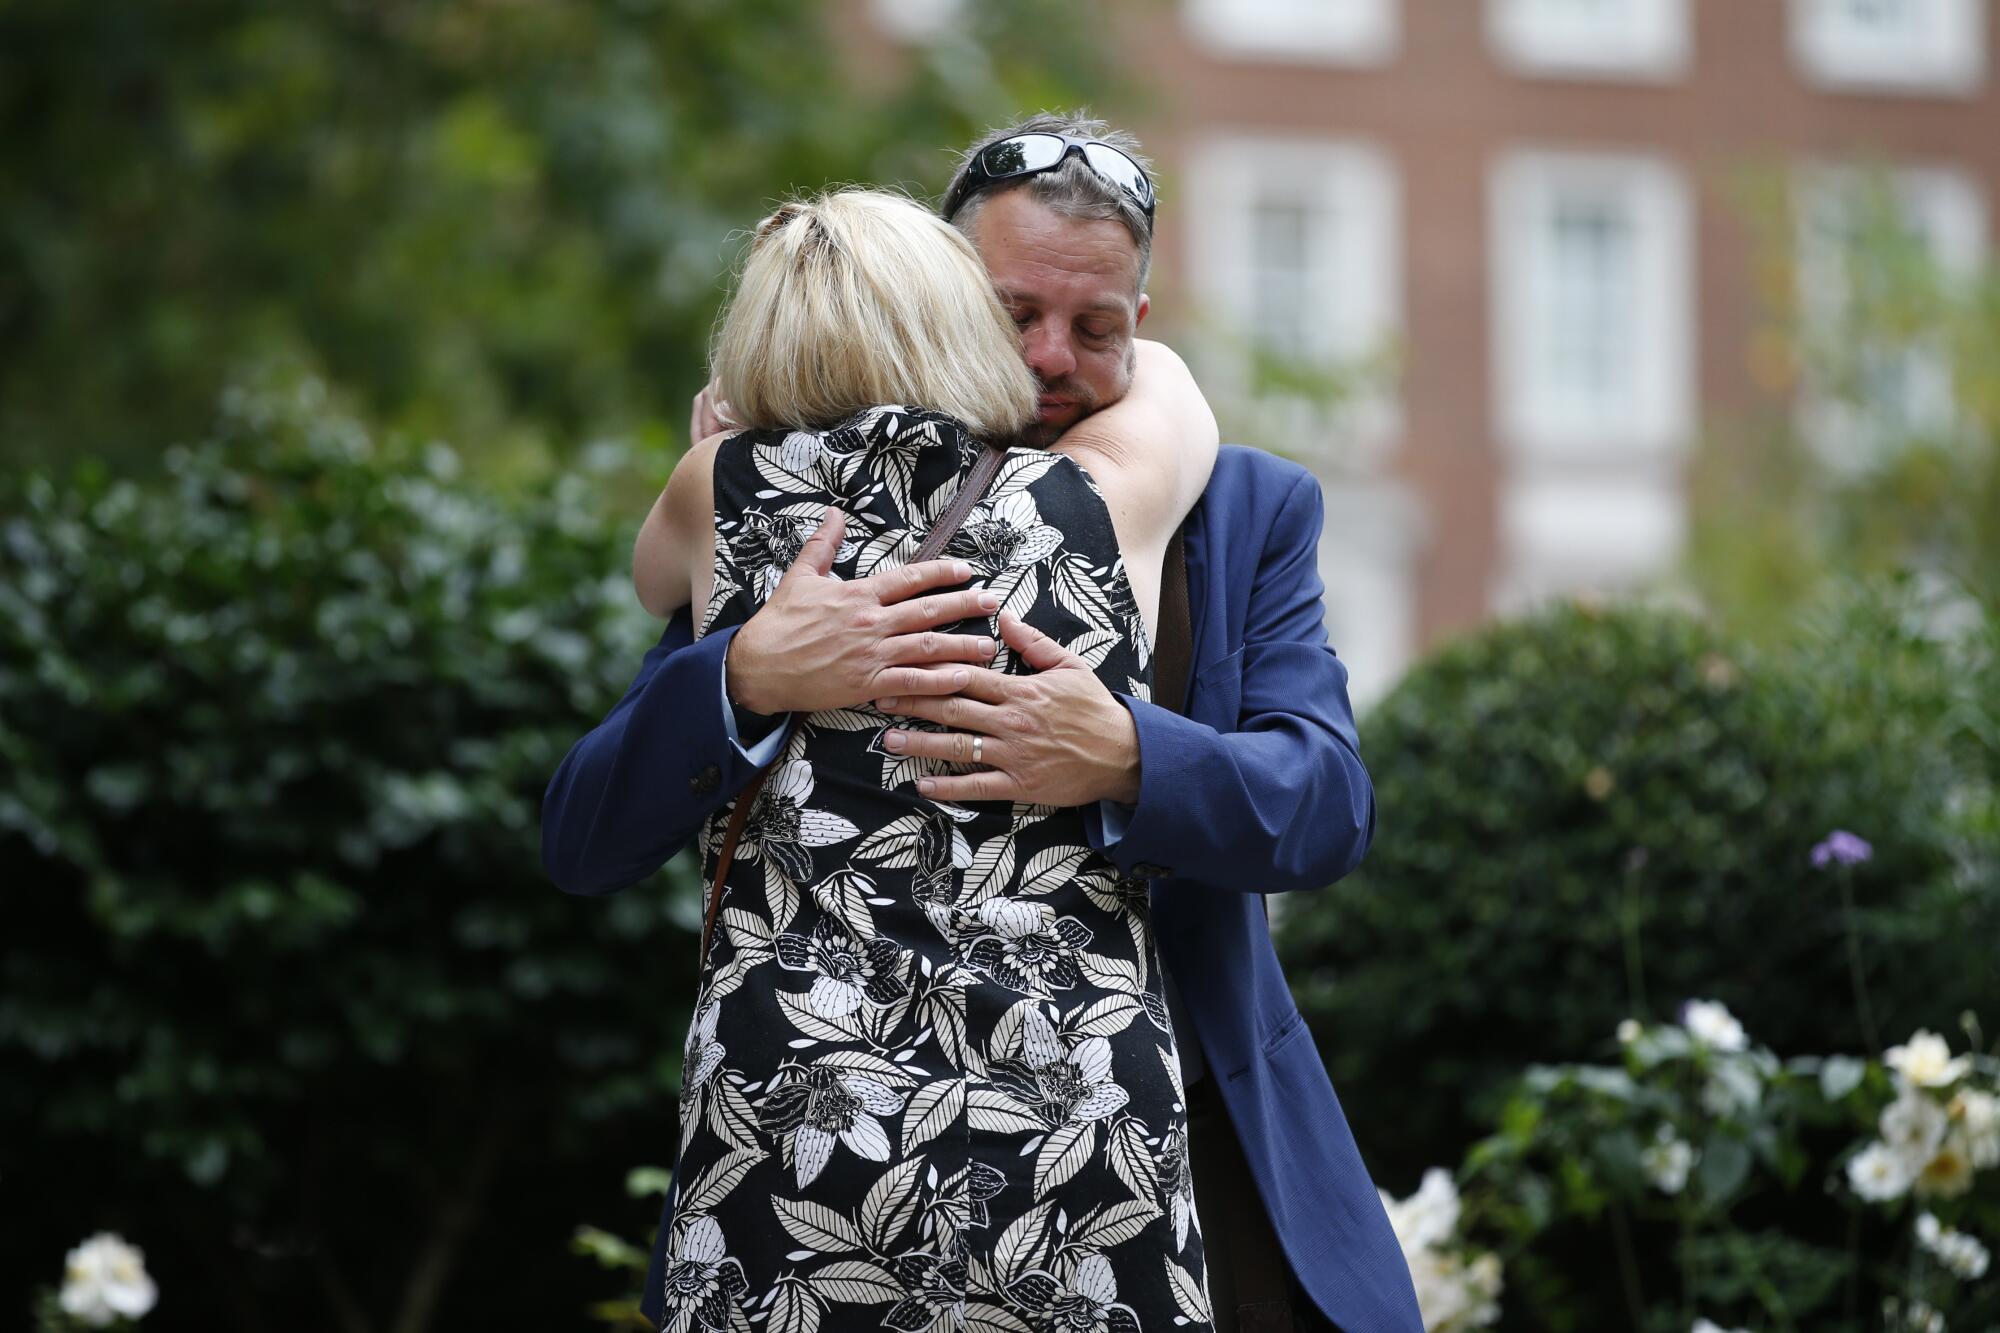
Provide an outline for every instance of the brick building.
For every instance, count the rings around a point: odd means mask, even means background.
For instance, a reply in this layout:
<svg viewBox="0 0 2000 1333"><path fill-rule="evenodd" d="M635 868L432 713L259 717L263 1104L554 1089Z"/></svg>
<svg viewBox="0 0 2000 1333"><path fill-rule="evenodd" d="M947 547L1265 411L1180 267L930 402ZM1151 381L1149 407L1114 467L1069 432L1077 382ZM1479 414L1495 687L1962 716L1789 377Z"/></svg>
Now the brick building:
<svg viewBox="0 0 2000 1333"><path fill-rule="evenodd" d="M1832 184L1856 160L1888 163L1909 223L1948 264L1976 265L1988 246L1988 201L2000 187L2000 92L1995 91L1992 0L1124 0L1114 14L1148 106L1102 109L1137 128L1161 167L1163 196L1149 331L1194 351L1226 435L1299 456L1322 477L1328 508L1322 560L1333 640L1354 671L1357 698L1373 699L1438 636L1566 590L1630 586L1672 571L1686 541L1686 462L1704 425L1771 404L1752 367L1760 316L1752 233L1737 186L1757 169L1788 182L1801 223L1802 261L1841 233ZM1948 410L1950 368L1907 357L1885 384L1909 414ZM876 0L878 19L910 40L951 21L947 0ZM1393 363L1328 409L1305 371L1364 363L1389 351Z"/></svg>

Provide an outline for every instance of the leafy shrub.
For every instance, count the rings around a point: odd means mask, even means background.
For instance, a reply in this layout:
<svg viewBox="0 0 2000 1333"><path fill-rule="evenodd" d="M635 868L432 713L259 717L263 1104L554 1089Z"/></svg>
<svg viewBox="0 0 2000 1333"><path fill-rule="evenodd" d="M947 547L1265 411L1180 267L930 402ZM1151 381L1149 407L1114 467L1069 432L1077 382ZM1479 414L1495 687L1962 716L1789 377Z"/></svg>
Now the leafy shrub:
<svg viewBox="0 0 2000 1333"><path fill-rule="evenodd" d="M418 1329L449 1305L453 1325L563 1323L589 1298L591 1276L561 1251L571 1222L617 1196L624 1165L668 1146L694 954L695 888L687 874L597 903L564 896L541 875L537 836L540 795L561 754L617 698L658 628L635 607L626 577L633 498L608 522L597 488L631 481L613 455L506 495L470 483L445 447L373 440L308 381L233 394L215 439L169 453L157 484L113 481L88 464L67 478L0 479L0 874L9 907L0 976L0 1179L35 1208L7 1208L0 1235L17 1277L53 1279L73 1238L108 1227L143 1246L175 1326L293 1326L303 1304L334 1312L305 1322ZM0 1290L0 1307L25 1309L26 1294Z"/></svg>
<svg viewBox="0 0 2000 1333"><path fill-rule="evenodd" d="M1499 1246L1507 1279L1501 1328L1576 1330L1618 1327L1641 1333L1680 1333L1703 1318L1754 1328L1919 1328L1934 1314L1954 1327L1985 1327L2000 1311L2000 1274L1991 1270L1989 1244L2000 1231L2000 1061L1985 1051L1952 1056L1943 1037L1923 1031L1878 1058L1798 1056L1783 1060L1751 1039L1725 1007L1701 1000L1687 1005L1682 1024L1622 1024L1618 1063L1531 1067L1515 1085L1496 1132L1473 1147L1462 1171L1464 1230Z"/></svg>
<svg viewBox="0 0 2000 1333"><path fill-rule="evenodd" d="M1869 1049L1871 1032L1946 1026L1965 1005L1998 1013L1989 943L1999 885L1967 875L1948 811L1983 801L1946 724L1966 700L1954 655L1882 604L1857 604L1829 622L1828 639L1810 654L1752 656L1681 611L1568 605L1455 642L1422 664L1364 720L1362 746L1379 794L1379 835L1361 872L1292 908L1279 922L1289 971L1359 1138L1384 1184L1410 1182L1427 1163L1452 1160L1495 1107L1496 1088L1529 1062L1590 1057L1624 1017L1663 1017L1660 1006L1690 994L1715 994L1782 1049ZM1876 853L1845 885L1810 865L1808 850L1836 826L1864 831ZM1851 936L1868 1000L1864 1018L1848 953Z"/></svg>

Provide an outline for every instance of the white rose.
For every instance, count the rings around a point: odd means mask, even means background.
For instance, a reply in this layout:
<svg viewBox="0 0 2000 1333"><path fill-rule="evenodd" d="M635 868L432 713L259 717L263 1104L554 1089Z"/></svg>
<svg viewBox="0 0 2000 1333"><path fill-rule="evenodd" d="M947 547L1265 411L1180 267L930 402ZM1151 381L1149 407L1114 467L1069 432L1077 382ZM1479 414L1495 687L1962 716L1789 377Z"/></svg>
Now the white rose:
<svg viewBox="0 0 2000 1333"><path fill-rule="evenodd" d="M1739 1022L1720 1001L1690 1000L1683 1008L1681 1021L1684 1028L1700 1043L1717 1050L1740 1051L1747 1048L1747 1035Z"/></svg>
<svg viewBox="0 0 2000 1333"><path fill-rule="evenodd" d="M1879 1141L1871 1143L1848 1162L1849 1183L1855 1194L1865 1200L1875 1202L1889 1201L1900 1197L1909 1190L1921 1165L1909 1156Z"/></svg>
<svg viewBox="0 0 2000 1333"><path fill-rule="evenodd" d="M158 1290L144 1269L143 1252L113 1233L98 1233L68 1252L59 1303L64 1312L94 1327L106 1326L119 1316L137 1320L154 1306Z"/></svg>
<svg viewBox="0 0 2000 1333"><path fill-rule="evenodd" d="M1656 1132L1655 1141L1642 1150L1640 1157L1642 1166L1650 1182L1663 1192L1670 1195L1679 1193L1685 1186L1695 1155L1691 1145L1675 1136L1668 1126L1662 1124Z"/></svg>
<svg viewBox="0 0 2000 1333"><path fill-rule="evenodd" d="M1944 1139L1948 1126L1948 1117L1944 1107L1932 1097L1920 1091L1914 1085L1904 1084L1895 1101L1883 1109L1879 1121L1879 1132L1886 1143L1916 1159L1919 1165L1933 1154Z"/></svg>
<svg viewBox="0 0 2000 1333"><path fill-rule="evenodd" d="M1982 1169L2000 1166L2000 1098L1971 1088L1964 1088L1955 1093L1948 1107L1948 1116L1959 1123L1969 1146L1974 1166Z"/></svg>
<svg viewBox="0 0 2000 1333"><path fill-rule="evenodd" d="M1970 1069L1970 1060L1964 1056L1953 1058L1943 1037L1925 1030L1919 1030L1906 1044L1893 1047L1885 1054L1885 1063L1910 1083L1922 1087L1941 1087L1956 1081Z"/></svg>

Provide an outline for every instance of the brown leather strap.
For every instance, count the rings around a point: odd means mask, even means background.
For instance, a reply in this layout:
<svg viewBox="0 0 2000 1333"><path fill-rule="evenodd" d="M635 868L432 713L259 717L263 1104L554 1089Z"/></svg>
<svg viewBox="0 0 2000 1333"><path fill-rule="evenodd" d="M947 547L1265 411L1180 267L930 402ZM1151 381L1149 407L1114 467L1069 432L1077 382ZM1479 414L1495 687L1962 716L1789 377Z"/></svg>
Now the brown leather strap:
<svg viewBox="0 0 2000 1333"><path fill-rule="evenodd" d="M958 530L970 510L985 494L1007 453L1005 445L988 443L974 463L965 480L933 528L920 545L911 562L916 563L934 559Z"/></svg>
<svg viewBox="0 0 2000 1333"><path fill-rule="evenodd" d="M920 545L911 563L934 559L960 527L968 513L989 488L1008 451L1006 445L988 442L937 522ZM719 854L705 909L697 969L705 965L726 877L750 811L769 774L770 767L761 770L737 797Z"/></svg>
<svg viewBox="0 0 2000 1333"><path fill-rule="evenodd" d="M718 858L713 882L713 891L709 893L704 916L698 966L705 966L721 896L721 887L724 883L749 812L753 806L768 776L768 768L760 771L737 797Z"/></svg>

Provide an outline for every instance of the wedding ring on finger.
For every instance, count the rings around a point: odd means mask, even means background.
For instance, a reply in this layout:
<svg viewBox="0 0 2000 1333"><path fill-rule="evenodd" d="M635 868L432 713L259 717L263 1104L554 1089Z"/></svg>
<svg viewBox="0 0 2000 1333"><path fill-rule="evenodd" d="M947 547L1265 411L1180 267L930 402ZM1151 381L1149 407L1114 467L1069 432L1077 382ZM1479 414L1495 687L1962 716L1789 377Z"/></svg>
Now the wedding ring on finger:
<svg viewBox="0 0 2000 1333"><path fill-rule="evenodd" d="M983 736L972 736L971 741L971 762L978 764L983 763Z"/></svg>

